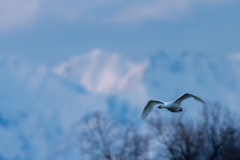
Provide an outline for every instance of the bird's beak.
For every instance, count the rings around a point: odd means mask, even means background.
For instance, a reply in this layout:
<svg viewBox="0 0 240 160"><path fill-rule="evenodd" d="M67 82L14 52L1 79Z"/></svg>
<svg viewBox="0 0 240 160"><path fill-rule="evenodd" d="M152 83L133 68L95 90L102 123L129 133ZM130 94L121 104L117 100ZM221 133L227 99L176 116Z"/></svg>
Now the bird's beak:
<svg viewBox="0 0 240 160"><path fill-rule="evenodd" d="M161 106L160 104L158 108L162 109L161 108Z"/></svg>

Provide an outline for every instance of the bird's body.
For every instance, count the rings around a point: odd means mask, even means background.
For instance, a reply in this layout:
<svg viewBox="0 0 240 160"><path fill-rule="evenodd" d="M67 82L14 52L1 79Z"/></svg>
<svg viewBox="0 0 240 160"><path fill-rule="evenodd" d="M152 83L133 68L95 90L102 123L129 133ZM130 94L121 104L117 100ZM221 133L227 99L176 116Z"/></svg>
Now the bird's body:
<svg viewBox="0 0 240 160"><path fill-rule="evenodd" d="M175 103L174 102L174 101L166 103L165 102L165 107L161 107L163 108L167 108L166 109L172 112L179 112L181 108L179 107L181 106Z"/></svg>
<svg viewBox="0 0 240 160"><path fill-rule="evenodd" d="M150 100L145 107L142 113L142 119L146 119L146 118L156 104L160 105L159 106L158 108L160 109L165 108L170 111L173 112L182 112L182 108L180 108L181 102L186 99L191 98L191 97L207 106L206 102L201 99L198 97L188 93L186 93L184 94L175 100L170 102L166 102L153 100Z"/></svg>

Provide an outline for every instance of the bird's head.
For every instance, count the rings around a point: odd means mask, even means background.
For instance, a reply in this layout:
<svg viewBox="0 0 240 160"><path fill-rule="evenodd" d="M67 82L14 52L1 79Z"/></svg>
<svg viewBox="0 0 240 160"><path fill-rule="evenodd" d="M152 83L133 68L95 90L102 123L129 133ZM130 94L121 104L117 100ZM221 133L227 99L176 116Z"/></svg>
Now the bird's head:
<svg viewBox="0 0 240 160"><path fill-rule="evenodd" d="M158 108L161 109L162 109L162 105L159 105Z"/></svg>

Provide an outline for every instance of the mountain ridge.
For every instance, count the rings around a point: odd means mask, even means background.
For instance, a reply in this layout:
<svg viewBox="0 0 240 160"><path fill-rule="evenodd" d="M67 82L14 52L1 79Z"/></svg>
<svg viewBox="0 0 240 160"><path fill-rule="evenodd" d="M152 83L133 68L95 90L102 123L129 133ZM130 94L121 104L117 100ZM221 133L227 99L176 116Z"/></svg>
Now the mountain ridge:
<svg viewBox="0 0 240 160"><path fill-rule="evenodd" d="M94 50L80 57L80 63L84 62L83 71L78 72L79 66L69 64L72 62L77 63L76 59L68 60L52 68L43 64L41 65L35 64L21 58L13 57L8 57L0 59L0 75L1 79L0 90L0 136L6 138L0 141L0 157L7 159L14 159L17 157L20 159L48 159L65 157L66 160L69 154L74 154L75 157L80 156L75 152L77 145L74 141L79 132L77 127L83 116L94 111L103 111L110 115L113 120L126 122L126 120L136 121L140 120L140 114L148 99L158 99L166 101L175 99L185 92L195 94L210 103L217 101L239 114L238 106L240 93L240 74L238 74L240 67L239 61L235 58L219 56L210 58L205 55L184 53L174 56L170 56L164 52L159 53L150 57L144 61L137 62L129 60L116 53L112 53L100 50ZM71 74L62 75L53 70L62 65L71 66L77 75ZM187 110L192 112L196 112L194 107L187 107L193 105L201 107L200 103L189 100L183 103ZM89 75L90 84L80 83L79 78ZM106 83L98 83L108 81L102 74L113 78L113 81L110 85ZM94 90L100 85L105 85L110 87L106 89ZM96 67L91 68L86 65L96 60ZM100 74L97 76L92 76L87 74L89 68L93 70L91 75ZM71 137L74 139L68 143L65 137ZM123 84L121 87L116 86L119 82ZM55 148L60 145L66 146L61 148ZM13 146L10 152L6 149ZM92 88L87 88L89 84ZM62 151L66 149L66 153Z"/></svg>

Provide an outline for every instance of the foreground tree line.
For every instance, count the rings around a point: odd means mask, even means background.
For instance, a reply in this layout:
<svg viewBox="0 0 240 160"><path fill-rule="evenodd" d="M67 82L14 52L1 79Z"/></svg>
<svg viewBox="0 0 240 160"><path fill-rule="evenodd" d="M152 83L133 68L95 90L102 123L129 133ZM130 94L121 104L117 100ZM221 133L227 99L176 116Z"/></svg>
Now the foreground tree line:
<svg viewBox="0 0 240 160"><path fill-rule="evenodd" d="M134 123L124 124L111 121L101 113L94 113L87 117L82 124L81 132L80 145L82 159L91 160L154 160L158 159L171 160L240 160L240 129L238 116L225 109L221 105L216 103L208 108L203 110L199 117L192 119L188 119L184 118L183 114L174 114L174 118L170 120L163 120L160 115L156 116L152 116L146 121L144 127Z"/></svg>

